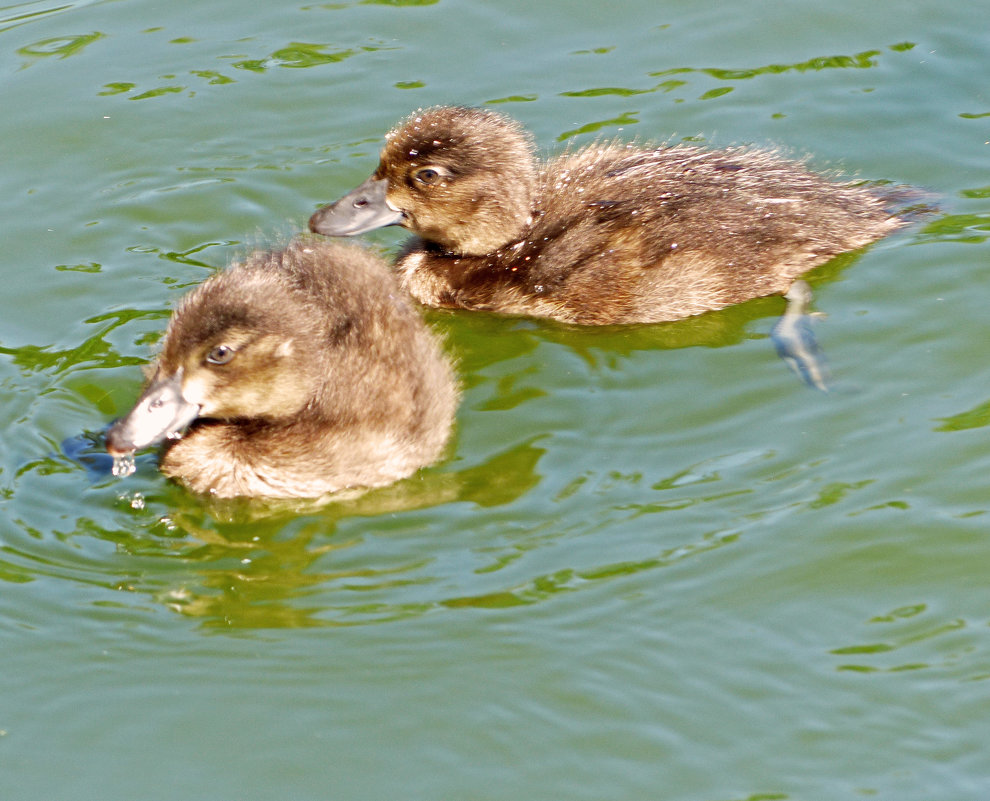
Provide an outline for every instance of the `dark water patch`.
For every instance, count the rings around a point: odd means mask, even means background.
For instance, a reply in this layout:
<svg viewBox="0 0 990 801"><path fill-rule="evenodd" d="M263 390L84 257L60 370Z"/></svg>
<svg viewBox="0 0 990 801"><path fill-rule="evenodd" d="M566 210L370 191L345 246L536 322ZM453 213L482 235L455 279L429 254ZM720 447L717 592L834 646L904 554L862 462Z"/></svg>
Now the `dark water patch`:
<svg viewBox="0 0 990 801"><path fill-rule="evenodd" d="M67 459L82 466L87 472L91 480L101 480L110 476L114 461L112 457L107 453L104 438L104 431L98 432L86 432L64 439L61 445L61 451Z"/></svg>
<svg viewBox="0 0 990 801"><path fill-rule="evenodd" d="M511 95L504 97L491 99L484 101L486 105L493 105L509 103L516 103L533 102L538 100L538 96L534 94L527 94L525 95Z"/></svg>
<svg viewBox="0 0 990 801"><path fill-rule="evenodd" d="M612 127L617 127L621 128L629 125L633 125L639 122L637 118L639 111L631 111L614 118L587 123L576 129L564 132L557 137L557 141L565 141L570 138L584 134L591 133L596 133L604 129Z"/></svg>
<svg viewBox="0 0 990 801"><path fill-rule="evenodd" d="M96 273L101 273L102 265L93 261L88 263L71 265L56 265L54 269L61 272L73 272Z"/></svg>

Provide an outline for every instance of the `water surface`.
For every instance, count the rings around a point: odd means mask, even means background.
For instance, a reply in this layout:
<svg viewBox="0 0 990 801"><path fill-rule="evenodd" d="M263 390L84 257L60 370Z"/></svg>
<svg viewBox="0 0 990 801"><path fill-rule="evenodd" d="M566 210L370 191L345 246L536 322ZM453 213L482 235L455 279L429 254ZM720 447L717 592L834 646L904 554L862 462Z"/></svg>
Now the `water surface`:
<svg viewBox="0 0 990 801"><path fill-rule="evenodd" d="M986 83L987 13L980 2L686 3L541 4L471 0L264 4L108 0L0 7L2 98L0 368L0 782L2 798L477 799L973 799L986 797L990 607L987 600L990 385L985 373L990 221L990 95ZM136 475L116 480L94 444L103 425L130 407L171 306L183 292L246 251L296 232L315 208L357 184L373 169L383 132L416 107L439 103L490 105L522 119L546 155L599 137L770 146L846 175L923 187L939 203L938 213L862 253L838 259L813 275L819 334L837 382L828 395L805 388L775 355L768 334L784 303L773 297L673 325L587 330L480 314L428 313L458 361L465 392L455 442L446 461L394 487L324 508L209 505L158 475L153 453L139 455ZM403 238L395 228L366 238L387 253Z"/></svg>

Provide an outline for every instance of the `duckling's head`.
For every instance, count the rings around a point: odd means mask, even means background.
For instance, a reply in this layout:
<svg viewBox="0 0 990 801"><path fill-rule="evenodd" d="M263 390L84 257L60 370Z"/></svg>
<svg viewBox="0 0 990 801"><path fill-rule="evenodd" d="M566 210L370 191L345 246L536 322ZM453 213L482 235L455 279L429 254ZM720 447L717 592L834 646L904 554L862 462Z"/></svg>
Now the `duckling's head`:
<svg viewBox="0 0 990 801"><path fill-rule="evenodd" d="M311 401L323 366L318 349L311 347L310 337L317 337L326 324L321 314L288 277L276 271L243 267L217 274L184 298L174 311L149 383L132 412L109 429L107 441L110 453L124 453L145 447L168 437L175 437L196 418L281 420L296 414Z"/></svg>
<svg viewBox="0 0 990 801"><path fill-rule="evenodd" d="M538 170L532 140L522 127L512 119L487 110L456 107L439 107L416 112L388 134L377 171L363 184L337 202L319 209L309 220L310 231L329 236L353 235L397 223L451 253L482 256L518 239L531 221Z"/></svg>

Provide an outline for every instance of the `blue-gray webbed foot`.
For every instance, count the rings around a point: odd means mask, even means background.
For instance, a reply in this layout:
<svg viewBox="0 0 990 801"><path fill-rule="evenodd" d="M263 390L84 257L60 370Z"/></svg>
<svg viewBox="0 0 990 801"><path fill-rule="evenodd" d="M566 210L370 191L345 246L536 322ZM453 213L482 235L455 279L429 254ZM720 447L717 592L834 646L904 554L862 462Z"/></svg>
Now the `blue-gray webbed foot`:
<svg viewBox="0 0 990 801"><path fill-rule="evenodd" d="M831 380L827 363L814 334L812 323L821 314L809 312L812 295L809 285L804 280L797 280L786 294L787 306L784 314L771 330L770 336L780 357L790 366L805 383L824 392L828 392Z"/></svg>
<svg viewBox="0 0 990 801"><path fill-rule="evenodd" d="M110 455L106 453L104 442L104 431L94 432L87 431L65 439L61 442L61 450L63 455L72 461L82 466L93 480L99 480L111 475L113 459Z"/></svg>

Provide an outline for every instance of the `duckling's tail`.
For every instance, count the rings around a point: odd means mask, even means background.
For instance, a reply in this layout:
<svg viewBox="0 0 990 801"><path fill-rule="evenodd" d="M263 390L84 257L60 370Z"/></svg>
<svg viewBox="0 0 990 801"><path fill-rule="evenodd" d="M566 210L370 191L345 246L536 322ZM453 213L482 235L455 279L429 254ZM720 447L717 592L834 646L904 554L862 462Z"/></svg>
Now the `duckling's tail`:
<svg viewBox="0 0 990 801"><path fill-rule="evenodd" d="M871 185L870 189L873 193L883 204L886 211L892 216L902 220L904 224L911 224L922 220L941 211L935 194L915 187L901 184L889 184L878 182Z"/></svg>

